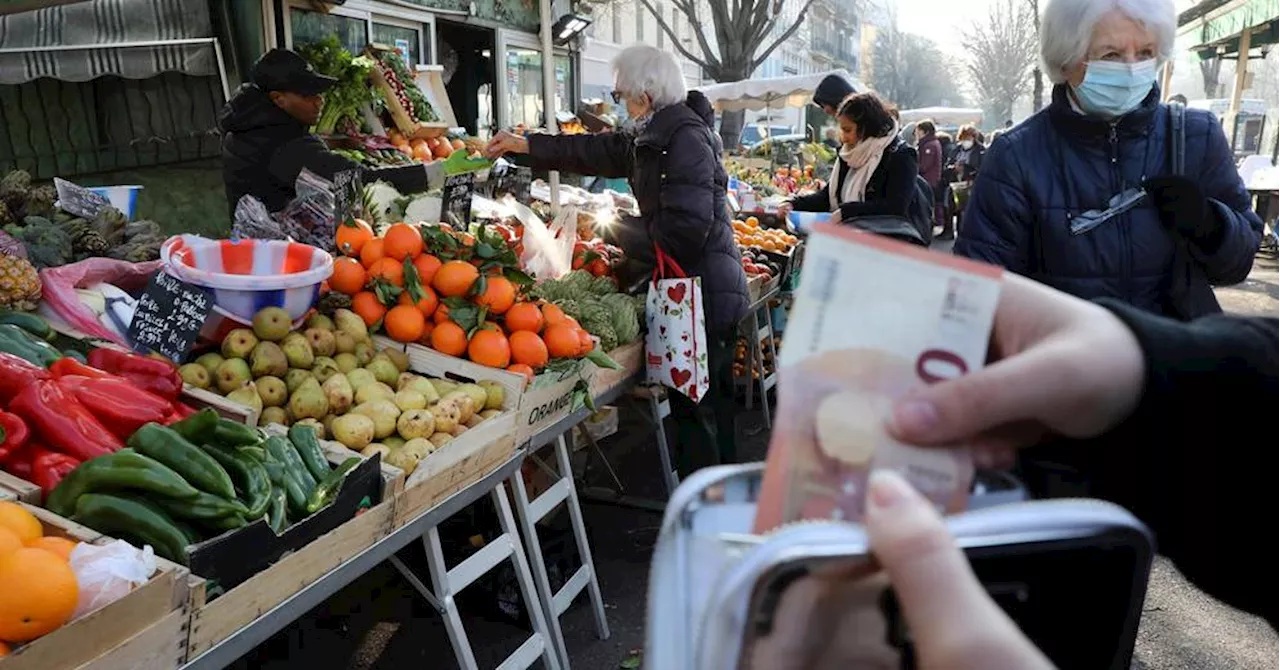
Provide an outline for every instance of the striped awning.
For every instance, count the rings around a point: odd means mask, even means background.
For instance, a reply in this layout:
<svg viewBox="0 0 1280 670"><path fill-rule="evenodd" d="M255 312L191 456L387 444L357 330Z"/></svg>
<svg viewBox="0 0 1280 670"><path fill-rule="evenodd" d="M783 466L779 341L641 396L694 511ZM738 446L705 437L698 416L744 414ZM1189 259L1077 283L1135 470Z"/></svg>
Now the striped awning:
<svg viewBox="0 0 1280 670"><path fill-rule="evenodd" d="M206 40L214 36L205 0L90 0L0 17L0 84L19 84L43 77L75 82L91 80L104 75L114 75L132 79L149 78L166 71L176 71L194 75L213 75L219 73L212 42L185 43L181 40Z"/></svg>

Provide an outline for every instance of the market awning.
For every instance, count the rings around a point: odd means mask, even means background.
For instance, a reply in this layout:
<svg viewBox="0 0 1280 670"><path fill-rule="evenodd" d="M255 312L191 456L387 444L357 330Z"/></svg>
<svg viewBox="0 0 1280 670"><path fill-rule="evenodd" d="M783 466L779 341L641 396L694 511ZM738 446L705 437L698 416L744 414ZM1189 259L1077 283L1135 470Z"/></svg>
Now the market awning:
<svg viewBox="0 0 1280 670"><path fill-rule="evenodd" d="M1205 0L1179 15L1178 27L1179 43L1185 39L1194 40L1194 45L1188 45L1186 50L1196 52L1202 59L1217 56L1234 57L1239 50L1240 35L1247 30L1251 33L1250 47L1255 48L1265 44L1277 43L1277 22L1280 18L1280 9L1273 0Z"/></svg>
<svg viewBox="0 0 1280 670"><path fill-rule="evenodd" d="M0 84L19 84L43 77L75 82L88 81L104 75L113 75L133 79L149 78L163 72L175 71L198 76L219 74L218 59L207 3L203 0L89 0L0 17Z"/></svg>
<svg viewBox="0 0 1280 670"><path fill-rule="evenodd" d="M841 76L859 92L867 90L860 81L843 69L826 72L804 75L748 80L710 85L698 88L719 111L760 110L768 108L803 107L810 103L814 91L823 78L833 74Z"/></svg>

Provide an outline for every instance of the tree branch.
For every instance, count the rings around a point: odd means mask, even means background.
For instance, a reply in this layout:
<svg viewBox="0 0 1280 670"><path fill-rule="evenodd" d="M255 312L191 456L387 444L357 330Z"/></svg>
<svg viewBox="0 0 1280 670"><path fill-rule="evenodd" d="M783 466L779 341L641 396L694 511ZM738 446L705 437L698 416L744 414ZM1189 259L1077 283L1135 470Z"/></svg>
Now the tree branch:
<svg viewBox="0 0 1280 670"><path fill-rule="evenodd" d="M773 44L767 47L751 65L749 72L754 72L780 44L788 40L799 28L803 23L806 17L807 12L815 0L806 0L799 12L795 21Z"/></svg>
<svg viewBox="0 0 1280 670"><path fill-rule="evenodd" d="M675 6L686 16L699 44L700 49L708 61L715 61L711 48L703 32L701 23L697 19L696 6L694 3L698 0L673 0ZM718 66L721 64L717 61L714 63Z"/></svg>
<svg viewBox="0 0 1280 670"><path fill-rule="evenodd" d="M652 5L650 0L639 0L656 19L661 29L670 37L672 42L680 53L703 69L711 70L715 69L706 60L700 59L692 54L689 50L685 48L660 12Z"/></svg>

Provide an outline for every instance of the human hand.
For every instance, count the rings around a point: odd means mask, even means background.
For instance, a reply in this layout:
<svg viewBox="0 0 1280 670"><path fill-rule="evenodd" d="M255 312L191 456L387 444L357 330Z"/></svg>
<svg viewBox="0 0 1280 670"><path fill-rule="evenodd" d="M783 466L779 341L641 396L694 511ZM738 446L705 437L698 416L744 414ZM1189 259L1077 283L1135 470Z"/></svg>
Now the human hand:
<svg viewBox="0 0 1280 670"><path fill-rule="evenodd" d="M1147 180L1143 184L1157 210L1162 223L1185 238L1207 247L1206 251L1216 250L1221 241L1223 229L1222 223L1212 212L1207 198L1198 184L1193 180L1179 176L1164 176Z"/></svg>
<svg viewBox="0 0 1280 670"><path fill-rule="evenodd" d="M967 443L974 447L975 463L988 468L1011 460L1013 448L1031 445L1050 432L1074 438L1094 437L1117 425L1132 413L1142 394L1145 375L1144 355L1133 333L1109 310L1008 272L1004 277L991 340L990 366L966 375L912 390L897 402L886 427L896 439L917 445Z"/></svg>
<svg viewBox="0 0 1280 670"><path fill-rule="evenodd" d="M483 152L486 158L493 160L507 153L520 154L527 154L529 150L528 139L507 131L501 131L492 138L486 146Z"/></svg>
<svg viewBox="0 0 1280 670"><path fill-rule="evenodd" d="M790 201L785 201L777 207L777 216L785 222L788 218L789 214L794 210L794 204Z"/></svg>
<svg viewBox="0 0 1280 670"><path fill-rule="evenodd" d="M893 470L874 470L870 478L864 522L872 552L887 573L913 641L918 667L925 669L970 668L1037 670L1054 666L987 594L933 507Z"/></svg>

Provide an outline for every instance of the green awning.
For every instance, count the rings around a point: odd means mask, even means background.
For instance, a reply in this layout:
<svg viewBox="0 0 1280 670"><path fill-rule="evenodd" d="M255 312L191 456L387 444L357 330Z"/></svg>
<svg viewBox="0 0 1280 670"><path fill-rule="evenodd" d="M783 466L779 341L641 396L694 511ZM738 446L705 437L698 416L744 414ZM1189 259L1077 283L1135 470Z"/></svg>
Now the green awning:
<svg viewBox="0 0 1280 670"><path fill-rule="evenodd" d="M1277 21L1280 17L1280 8L1274 0L1205 0L1194 7L1182 13L1179 18L1178 40L1180 49L1196 52L1203 58L1219 55L1230 56L1238 52L1240 36L1245 29L1251 30L1251 46L1277 43Z"/></svg>

